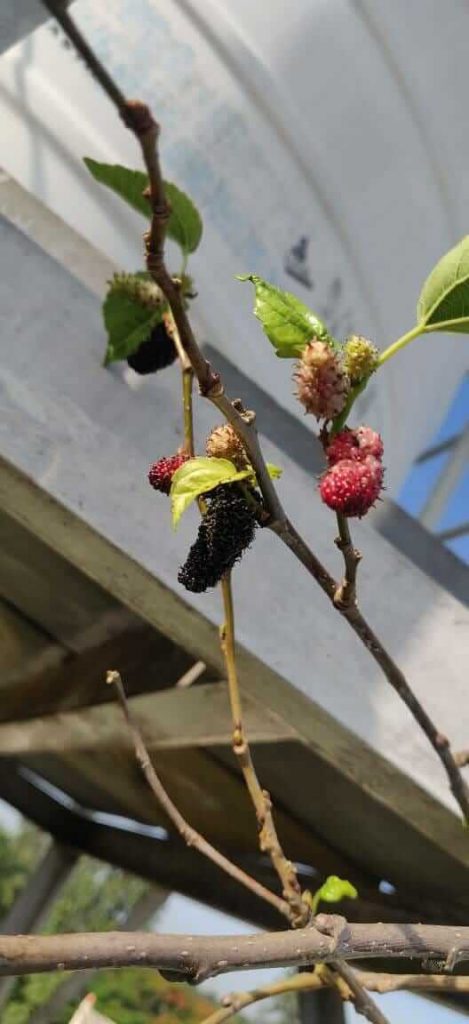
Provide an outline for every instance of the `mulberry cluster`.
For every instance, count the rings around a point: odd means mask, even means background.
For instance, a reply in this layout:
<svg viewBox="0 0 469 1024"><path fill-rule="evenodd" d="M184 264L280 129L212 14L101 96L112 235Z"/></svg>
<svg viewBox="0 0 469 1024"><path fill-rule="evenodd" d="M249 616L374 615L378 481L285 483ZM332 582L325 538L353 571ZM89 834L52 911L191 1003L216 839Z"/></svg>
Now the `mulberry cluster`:
<svg viewBox="0 0 469 1024"><path fill-rule="evenodd" d="M177 470L183 464L189 459L189 454L182 452L171 456L161 458L151 466L148 475L148 479L151 486L156 490L165 494L169 494L173 476Z"/></svg>
<svg viewBox="0 0 469 1024"><path fill-rule="evenodd" d="M199 593L217 585L224 574L231 570L254 539L256 523L254 516L241 491L234 485L223 485L216 488L206 496L208 508L200 524L197 537L189 552L186 561L179 571L178 580L188 591Z"/></svg>
<svg viewBox="0 0 469 1024"><path fill-rule="evenodd" d="M322 500L329 508L348 517L363 517L378 499L383 485L384 469L382 465L383 445L380 435L369 427L362 426L354 430L343 430L332 439L326 450L329 467L321 479L319 487Z"/></svg>
<svg viewBox="0 0 469 1024"><path fill-rule="evenodd" d="M156 372L169 366L176 360L177 354L173 341L167 329L166 324L164 319L154 327L149 337L141 344L137 350L127 357L127 363L137 374L144 375Z"/></svg>
<svg viewBox="0 0 469 1024"><path fill-rule="evenodd" d="M326 343L313 338L303 351L294 375L297 386L297 396L307 413L311 413L318 419L330 420L339 415L344 408L350 389L350 379L344 368L341 355Z"/></svg>

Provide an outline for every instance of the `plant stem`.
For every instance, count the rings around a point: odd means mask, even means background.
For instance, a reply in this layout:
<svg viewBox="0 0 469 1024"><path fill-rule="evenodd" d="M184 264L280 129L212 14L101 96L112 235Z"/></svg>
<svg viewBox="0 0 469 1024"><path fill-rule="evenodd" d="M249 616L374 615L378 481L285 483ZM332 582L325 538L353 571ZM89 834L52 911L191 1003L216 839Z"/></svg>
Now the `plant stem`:
<svg viewBox="0 0 469 1024"><path fill-rule="evenodd" d="M361 559L361 554L353 545L347 518L341 513L337 513L336 516L339 534L335 541L336 545L342 553L345 566L345 575L341 584L337 587L334 599L335 606L341 609L346 608L356 603L356 581L358 565Z"/></svg>
<svg viewBox="0 0 469 1024"><path fill-rule="evenodd" d="M190 826L171 799L160 779L153 765L139 728L136 723L130 710L120 674L116 671L108 671L106 682L115 686L118 698L133 744L136 758L152 792L160 805L187 845L196 849L229 875L242 884L257 896L274 906L284 917L289 918L289 908L287 903L237 866L203 837L199 832Z"/></svg>
<svg viewBox="0 0 469 1024"><path fill-rule="evenodd" d="M356 400L365 389L370 378L367 377L353 388L350 392L345 406L343 410L333 421L330 433L332 437L344 428L345 425Z"/></svg>
<svg viewBox="0 0 469 1024"><path fill-rule="evenodd" d="M238 760L256 815L259 831L259 846L261 851L268 854L282 884L283 895L289 906L291 919L294 926L304 925L310 917L310 911L301 894L301 889L294 866L286 857L279 841L273 817L271 799L269 793L261 787L253 762L248 741L244 733L242 707L235 652L235 632L233 599L230 572L223 577L221 584L224 609L224 623L220 630L220 642L226 665L233 727L233 750Z"/></svg>
<svg viewBox="0 0 469 1024"><path fill-rule="evenodd" d="M379 355L378 366L382 365L395 355L399 351L407 345L413 340L425 332L425 327L421 324L416 325L409 331L398 339Z"/></svg>

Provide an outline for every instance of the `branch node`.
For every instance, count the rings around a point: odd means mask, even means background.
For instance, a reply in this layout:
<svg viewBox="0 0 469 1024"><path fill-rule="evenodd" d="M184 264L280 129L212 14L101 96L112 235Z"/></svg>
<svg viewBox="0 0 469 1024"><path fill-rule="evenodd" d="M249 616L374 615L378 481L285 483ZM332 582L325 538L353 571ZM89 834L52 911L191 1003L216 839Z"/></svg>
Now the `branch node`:
<svg viewBox="0 0 469 1024"><path fill-rule="evenodd" d="M125 124L136 136L140 141L144 136L149 137L156 143L160 130L158 123L154 119L150 109L143 101L127 99L120 110L120 115Z"/></svg>

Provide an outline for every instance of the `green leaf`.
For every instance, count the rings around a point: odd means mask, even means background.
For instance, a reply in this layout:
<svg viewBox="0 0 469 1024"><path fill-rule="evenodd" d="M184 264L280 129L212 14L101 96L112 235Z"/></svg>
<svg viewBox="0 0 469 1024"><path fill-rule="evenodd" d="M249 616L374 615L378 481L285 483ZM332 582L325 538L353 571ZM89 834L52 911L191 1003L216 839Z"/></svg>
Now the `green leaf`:
<svg viewBox="0 0 469 1024"><path fill-rule="evenodd" d="M111 286L103 305L103 316L108 336L108 343L104 361L104 365L108 365L113 362L123 360L136 351L139 347L149 336L152 330L161 320L165 306L161 305L158 309L143 305L118 288Z"/></svg>
<svg viewBox="0 0 469 1024"><path fill-rule="evenodd" d="M417 308L418 322L428 331L444 330L451 332L469 333L469 235L442 257L428 277L422 289Z"/></svg>
<svg viewBox="0 0 469 1024"><path fill-rule="evenodd" d="M84 161L88 169L95 179L109 188L122 198L134 209L148 219L151 213L149 201L142 194L148 186L148 177L145 172L130 169L120 165L110 165L85 157ZM200 243L203 228L201 218L192 200L173 183L165 181L164 186L166 196L171 206L171 213L167 227L167 236L177 242L185 253L193 253Z"/></svg>
<svg viewBox="0 0 469 1024"><path fill-rule="evenodd" d="M254 314L260 321L269 340L276 350L277 355L282 358L293 358L299 356L307 343L314 336L330 344L334 343L324 323L292 294L275 287L257 276L257 275L238 275L239 280L252 282L255 289L255 299Z"/></svg>
<svg viewBox="0 0 469 1024"><path fill-rule="evenodd" d="M198 457L189 460L180 467L173 476L170 493L173 526L176 527L183 513L197 497L208 492L221 484L233 483L249 477L252 472L251 468L239 472L231 460L205 457Z"/></svg>
<svg viewBox="0 0 469 1024"><path fill-rule="evenodd" d="M266 466L269 476L273 479L277 479L281 477L283 472L283 469L271 463L267 462Z"/></svg>
<svg viewBox="0 0 469 1024"><path fill-rule="evenodd" d="M105 185L126 201L130 206L149 220L151 212L149 201L142 194L148 185L148 175L142 171L129 169L121 165L112 165L96 161L85 156L84 162L91 174L98 182Z"/></svg>
<svg viewBox="0 0 469 1024"><path fill-rule="evenodd" d="M358 890L347 880L342 879L337 876L332 875L327 878L315 895L319 901L323 901L331 903L338 902L345 898L354 899L358 898Z"/></svg>
<svg viewBox="0 0 469 1024"><path fill-rule="evenodd" d="M196 250L201 240L203 228L201 217L191 198L171 182L165 181L164 185L166 196L171 205L171 214L167 229L167 235L180 245L181 249L187 253L191 253Z"/></svg>

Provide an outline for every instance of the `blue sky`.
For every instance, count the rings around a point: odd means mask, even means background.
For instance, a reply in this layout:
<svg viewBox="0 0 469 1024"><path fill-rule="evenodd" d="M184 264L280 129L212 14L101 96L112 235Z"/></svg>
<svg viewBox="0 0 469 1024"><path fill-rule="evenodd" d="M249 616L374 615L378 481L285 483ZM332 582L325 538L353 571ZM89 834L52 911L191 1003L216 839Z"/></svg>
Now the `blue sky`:
<svg viewBox="0 0 469 1024"><path fill-rule="evenodd" d="M450 453L443 453L427 461L412 468L398 498L399 503L411 514L415 516L419 515L441 472L450 457ZM428 448L438 444L461 432L469 421L469 373L461 383L450 405L448 412L436 434L430 439ZM436 532L447 529L469 518L469 466L467 466L436 528ZM446 542L448 547L462 560L469 563L469 534Z"/></svg>

